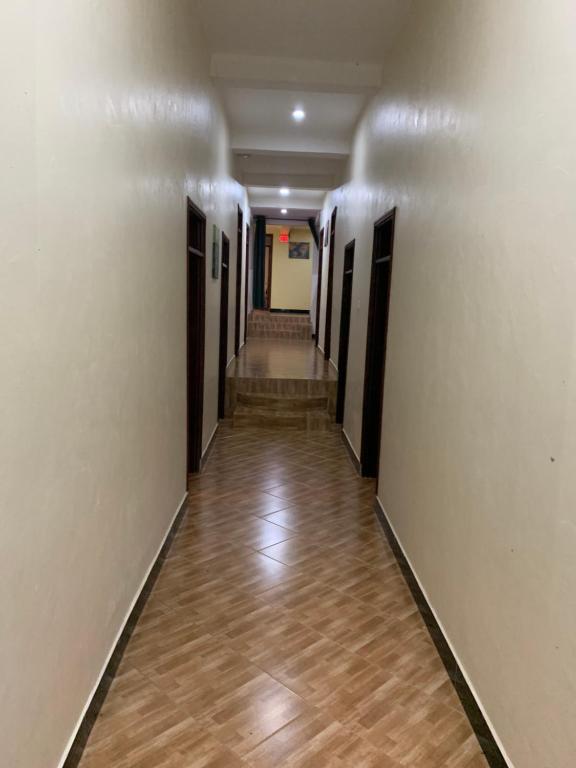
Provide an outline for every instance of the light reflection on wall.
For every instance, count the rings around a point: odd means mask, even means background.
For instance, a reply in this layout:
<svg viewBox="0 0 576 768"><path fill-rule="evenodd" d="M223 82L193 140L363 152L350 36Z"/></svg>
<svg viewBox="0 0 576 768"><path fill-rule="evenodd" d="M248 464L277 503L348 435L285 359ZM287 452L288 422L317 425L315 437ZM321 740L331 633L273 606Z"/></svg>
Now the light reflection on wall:
<svg viewBox="0 0 576 768"><path fill-rule="evenodd" d="M376 137L397 136L409 137L436 134L453 134L459 131L462 121L462 115L450 106L422 105L398 102L389 102L375 109L371 121L371 126Z"/></svg>
<svg viewBox="0 0 576 768"><path fill-rule="evenodd" d="M205 93L190 94L146 89L146 90L115 94L88 94L76 95L73 104L68 103L64 105L67 112L92 121L103 117L107 123L117 124L127 122L146 124L151 123L163 123L192 126L199 128L209 127L214 120L213 108L209 98Z"/></svg>

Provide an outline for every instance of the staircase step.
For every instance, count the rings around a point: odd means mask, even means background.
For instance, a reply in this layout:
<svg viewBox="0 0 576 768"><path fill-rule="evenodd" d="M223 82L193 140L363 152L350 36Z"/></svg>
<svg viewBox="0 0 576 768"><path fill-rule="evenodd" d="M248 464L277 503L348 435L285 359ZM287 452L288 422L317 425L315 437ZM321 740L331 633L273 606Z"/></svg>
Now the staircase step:
<svg viewBox="0 0 576 768"><path fill-rule="evenodd" d="M296 340L311 340L311 327L300 327L296 326L291 329L286 328L254 327L249 324L247 336L250 338L287 339Z"/></svg>
<svg viewBox="0 0 576 768"><path fill-rule="evenodd" d="M328 407L328 396L306 396L263 394L256 394L237 392L237 402L239 406L248 406L260 409L268 409L272 411L284 411L299 412L299 413L318 410L327 411Z"/></svg>
<svg viewBox="0 0 576 768"><path fill-rule="evenodd" d="M272 328L295 329L302 327L310 327L311 325L310 321L298 323L292 323L281 320L277 320L257 321L249 319L249 325L256 327Z"/></svg>
<svg viewBox="0 0 576 768"><path fill-rule="evenodd" d="M249 315L249 322L266 324L271 323L282 323L292 325L310 324L310 317L308 314L304 315L292 315L281 313L270 313L264 312L262 313L253 313Z"/></svg>
<svg viewBox="0 0 576 768"><path fill-rule="evenodd" d="M292 411L272 411L268 408L261 408L253 406L237 405L232 418L233 427L265 427L277 429L289 429L315 431L337 431L341 426L334 423L326 410L317 410L296 412Z"/></svg>

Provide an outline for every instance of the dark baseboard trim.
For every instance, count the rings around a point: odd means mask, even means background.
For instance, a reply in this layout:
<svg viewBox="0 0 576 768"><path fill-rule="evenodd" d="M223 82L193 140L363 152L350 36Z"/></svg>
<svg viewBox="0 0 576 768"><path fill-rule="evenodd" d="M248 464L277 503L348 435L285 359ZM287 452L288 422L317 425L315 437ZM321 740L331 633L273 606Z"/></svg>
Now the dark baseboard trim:
<svg viewBox="0 0 576 768"><path fill-rule="evenodd" d="M361 476L361 465L359 460L355 453L351 444L348 437L343 428L341 431L341 437L350 459L357 473Z"/></svg>
<svg viewBox="0 0 576 768"><path fill-rule="evenodd" d="M174 539L176 533L188 508L187 493L174 519L162 546L119 637L96 690L93 695L64 762L61 768L77 768L82 756L91 732L106 698L119 666L128 643L154 586Z"/></svg>
<svg viewBox="0 0 576 768"><path fill-rule="evenodd" d="M422 617L456 691L485 756L490 768L509 768L490 728L487 723L450 647L441 629L391 526L377 496L374 505L374 510L388 540L407 584L413 596Z"/></svg>
<svg viewBox="0 0 576 768"><path fill-rule="evenodd" d="M288 309L284 309L272 308L268 311L271 313L280 313L293 314L310 315L310 310Z"/></svg>
<svg viewBox="0 0 576 768"><path fill-rule="evenodd" d="M201 458L200 467L200 472L204 469L209 458L214 445L216 436L218 432L219 422L215 428L210 439L208 444Z"/></svg>

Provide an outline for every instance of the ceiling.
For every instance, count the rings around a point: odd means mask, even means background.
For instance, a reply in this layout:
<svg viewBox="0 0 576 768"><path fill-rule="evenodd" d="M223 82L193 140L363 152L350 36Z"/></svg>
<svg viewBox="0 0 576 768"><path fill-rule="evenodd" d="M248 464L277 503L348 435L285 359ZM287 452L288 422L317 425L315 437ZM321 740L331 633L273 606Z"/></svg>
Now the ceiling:
<svg viewBox="0 0 576 768"><path fill-rule="evenodd" d="M289 0L201 0L199 4L205 32L212 50L255 55L315 59L326 61L375 61L383 64L386 50L394 40L399 25L409 4L408 0Z"/></svg>
<svg viewBox="0 0 576 768"><path fill-rule="evenodd" d="M343 183L355 127L368 99L379 87L386 56L410 8L410 0L276 0L196 0L211 53L211 75L221 91L230 127L235 177L248 188L251 204L255 211L277 217L281 207L309 215L320 208L325 192ZM299 124L292 119L292 112L296 107L304 109L307 118ZM280 199L277 189L282 186L289 187L292 193L288 199Z"/></svg>

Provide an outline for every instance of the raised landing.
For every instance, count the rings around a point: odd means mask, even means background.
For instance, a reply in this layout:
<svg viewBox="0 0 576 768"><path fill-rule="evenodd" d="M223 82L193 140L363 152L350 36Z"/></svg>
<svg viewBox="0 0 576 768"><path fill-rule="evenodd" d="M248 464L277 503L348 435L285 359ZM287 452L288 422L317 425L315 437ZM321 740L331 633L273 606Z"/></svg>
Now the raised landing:
<svg viewBox="0 0 576 768"><path fill-rule="evenodd" d="M230 367L226 392L226 414L233 426L252 427L267 427L317 431L340 429L334 423L337 388L337 378L335 373L325 362L312 342L273 340L249 339L236 362Z"/></svg>

